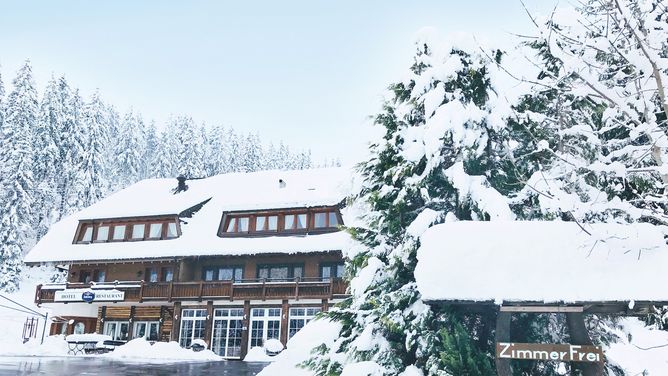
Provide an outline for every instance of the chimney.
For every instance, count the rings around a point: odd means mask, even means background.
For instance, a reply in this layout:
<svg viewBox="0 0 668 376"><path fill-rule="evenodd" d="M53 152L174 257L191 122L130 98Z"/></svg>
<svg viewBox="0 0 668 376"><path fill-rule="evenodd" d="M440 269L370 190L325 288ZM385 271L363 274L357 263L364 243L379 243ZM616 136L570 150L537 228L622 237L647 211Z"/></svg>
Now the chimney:
<svg viewBox="0 0 668 376"><path fill-rule="evenodd" d="M174 191L175 194L182 192L187 191L188 187L188 186L186 183L187 178L184 176L182 175L177 177L178 184L175 190Z"/></svg>
<svg viewBox="0 0 668 376"><path fill-rule="evenodd" d="M284 188L286 187L286 183L283 179L279 179L279 188Z"/></svg>

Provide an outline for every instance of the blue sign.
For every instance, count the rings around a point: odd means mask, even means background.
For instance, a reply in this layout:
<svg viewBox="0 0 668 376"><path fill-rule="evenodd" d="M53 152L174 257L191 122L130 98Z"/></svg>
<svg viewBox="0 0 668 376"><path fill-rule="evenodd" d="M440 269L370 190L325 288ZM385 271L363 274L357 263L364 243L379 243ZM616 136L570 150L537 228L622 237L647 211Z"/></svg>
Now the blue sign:
<svg viewBox="0 0 668 376"><path fill-rule="evenodd" d="M82 300L85 302L91 302L95 299L95 295L93 292L87 291L82 293Z"/></svg>

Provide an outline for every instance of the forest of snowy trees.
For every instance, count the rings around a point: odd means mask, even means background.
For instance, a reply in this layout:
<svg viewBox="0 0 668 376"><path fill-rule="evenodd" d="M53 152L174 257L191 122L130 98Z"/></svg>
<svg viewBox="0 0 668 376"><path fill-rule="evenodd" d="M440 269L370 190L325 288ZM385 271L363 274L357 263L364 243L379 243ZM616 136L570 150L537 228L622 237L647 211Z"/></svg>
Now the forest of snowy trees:
<svg viewBox="0 0 668 376"><path fill-rule="evenodd" d="M135 110L122 114L101 99L100 93L96 92L89 98L85 98L63 77L52 77L41 95L36 88L30 62L26 61L9 85L5 86L0 75L0 288L14 289L21 268L22 256L35 241L45 234L50 224L77 210L90 205L106 195L142 179L183 176L195 178L230 172L248 172L270 169L308 169L312 164L310 151L292 152L285 143L263 145L259 135L239 133L230 127L198 125L190 116L174 116L159 129L153 121L147 121Z"/></svg>

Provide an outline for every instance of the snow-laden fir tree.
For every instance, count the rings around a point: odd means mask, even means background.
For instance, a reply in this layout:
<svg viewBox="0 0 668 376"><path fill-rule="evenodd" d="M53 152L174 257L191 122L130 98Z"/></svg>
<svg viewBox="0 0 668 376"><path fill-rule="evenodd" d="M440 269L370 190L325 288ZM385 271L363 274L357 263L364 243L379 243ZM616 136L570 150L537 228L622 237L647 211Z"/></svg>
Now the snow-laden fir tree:
<svg viewBox="0 0 668 376"><path fill-rule="evenodd" d="M139 180L139 176L142 164L142 135L143 129L139 128L144 124L139 115L135 115L131 109L124 116L118 127L118 132L115 139L114 162L114 169L112 179L114 186L111 190L116 190L126 187Z"/></svg>
<svg viewBox="0 0 668 376"><path fill-rule="evenodd" d="M391 86L391 96L375 119L375 124L384 128L384 136L371 146L371 158L359 166L362 177L361 189L353 199L353 208L361 206L363 224L349 229L361 246L347 251L345 256L350 260L347 273L353 276L350 286L352 297L325 315L343 325L340 335L332 348L320 347L305 365L316 370L317 375L339 375L348 364L364 361L378 374L397 375L409 370L431 375L487 375L493 373L491 317L467 316L448 311L433 311L422 302L413 275L420 235L431 224L449 220L511 220L515 218L505 197L496 187L506 174L504 160L510 145L505 119L512 114L510 92L507 87L499 88L501 53L497 51L482 52L472 41L433 41L427 31L417 43L418 51L407 79Z"/></svg>
<svg viewBox="0 0 668 376"><path fill-rule="evenodd" d="M34 218L38 238L44 235L52 221L58 218L58 192L56 188L58 173L62 167L60 133L65 121L65 109L59 94L58 80L53 76L47 84L40 106L39 117L34 133L34 155L33 174L35 181L35 208L36 212Z"/></svg>
<svg viewBox="0 0 668 376"><path fill-rule="evenodd" d="M144 131L144 137L143 137L145 144L143 148L142 163L143 169L141 175L143 179L158 177L154 163L155 162L154 158L158 150L159 137L155 121L151 121Z"/></svg>
<svg viewBox="0 0 668 376"><path fill-rule="evenodd" d="M13 81L13 89L8 96L5 111L5 118L0 131L0 173L3 177L2 184L0 188L0 289L11 290L16 289L20 275L23 252L27 242L33 235L31 217L32 213L34 185L32 172L33 154L33 130L36 126L38 118L38 106L37 93L34 84L30 62L26 61Z"/></svg>
<svg viewBox="0 0 668 376"><path fill-rule="evenodd" d="M205 177L203 154L203 141L200 133L192 118L188 116L178 116L173 119L175 132L175 145L176 149L175 158L175 166L177 174L190 178Z"/></svg>
<svg viewBox="0 0 668 376"><path fill-rule="evenodd" d="M65 120L63 127L60 131L60 138L62 143L60 147L62 160L61 169L57 179L58 183L60 199L60 204L59 213L61 217L71 214L74 211L82 207L77 206L82 203L83 192L89 188L79 183L86 172L82 169L86 167L83 162L85 153L86 139L83 114L84 104L78 89L71 90L63 76L60 80L65 103L67 111Z"/></svg>
<svg viewBox="0 0 668 376"><path fill-rule="evenodd" d="M174 150L173 139L170 135L169 128L160 132L160 137L158 140L156 152L152 157L151 165L154 170L155 177L174 177L175 175L173 162Z"/></svg>
<svg viewBox="0 0 668 376"><path fill-rule="evenodd" d="M249 133L241 141L241 172L248 172L259 171L263 163L263 159L262 146L259 139L259 135Z"/></svg>
<svg viewBox="0 0 668 376"><path fill-rule="evenodd" d="M230 171L230 167L228 165L228 156L229 152L228 147L228 142L226 135L225 128L221 126L215 126L209 131L208 141L210 158L206 160L207 166L207 175L210 176L225 173Z"/></svg>
<svg viewBox="0 0 668 376"><path fill-rule="evenodd" d="M78 175L75 182L78 187L75 191L79 192L73 205L78 208L83 208L91 205L104 197L108 189L107 185L108 161L106 157L106 146L109 142L108 127L108 112L97 90L83 109L83 126L85 130L85 142L82 152L81 162Z"/></svg>

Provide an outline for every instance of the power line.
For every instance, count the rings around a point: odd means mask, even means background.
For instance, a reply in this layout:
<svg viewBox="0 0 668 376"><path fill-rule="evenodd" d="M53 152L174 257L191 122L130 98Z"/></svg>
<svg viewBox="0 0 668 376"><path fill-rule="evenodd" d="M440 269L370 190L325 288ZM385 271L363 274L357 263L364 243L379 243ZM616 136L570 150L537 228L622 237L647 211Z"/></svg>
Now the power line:
<svg viewBox="0 0 668 376"><path fill-rule="evenodd" d="M0 307L9 309L15 311L25 313L34 316L45 317L42 315L37 315L33 312L28 311L24 310L9 306L3 305L0 304Z"/></svg>
<svg viewBox="0 0 668 376"><path fill-rule="evenodd" d="M4 295L0 294L0 298L1 297L9 301L14 304L15 304L29 311L33 314L41 317L45 317L45 314L43 314L33 309L15 301L9 298Z"/></svg>

